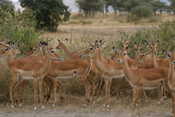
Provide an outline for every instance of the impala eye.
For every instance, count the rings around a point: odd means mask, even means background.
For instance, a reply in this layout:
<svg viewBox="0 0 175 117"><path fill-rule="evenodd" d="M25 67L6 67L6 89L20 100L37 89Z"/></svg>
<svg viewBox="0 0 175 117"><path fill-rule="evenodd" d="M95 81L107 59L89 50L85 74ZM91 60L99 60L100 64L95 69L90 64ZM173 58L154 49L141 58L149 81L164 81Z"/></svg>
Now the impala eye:
<svg viewBox="0 0 175 117"><path fill-rule="evenodd" d="M10 49L10 48L6 48L5 51L11 50Z"/></svg>

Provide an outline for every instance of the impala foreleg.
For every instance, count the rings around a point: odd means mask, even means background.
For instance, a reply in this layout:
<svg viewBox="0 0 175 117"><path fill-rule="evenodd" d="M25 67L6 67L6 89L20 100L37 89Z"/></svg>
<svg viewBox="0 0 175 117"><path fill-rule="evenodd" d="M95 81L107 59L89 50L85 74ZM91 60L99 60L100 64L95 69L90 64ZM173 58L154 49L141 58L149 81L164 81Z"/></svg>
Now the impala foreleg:
<svg viewBox="0 0 175 117"><path fill-rule="evenodd" d="M173 92L171 93L172 99L172 112L173 116L171 117L175 117L175 92Z"/></svg>
<svg viewBox="0 0 175 117"><path fill-rule="evenodd" d="M133 90L133 104L136 106L138 103L139 98L141 94L142 89L140 89L136 87L134 87Z"/></svg>
<svg viewBox="0 0 175 117"><path fill-rule="evenodd" d="M44 101L43 98L44 97L43 94L43 79L41 77L38 81L39 95L39 100L40 104L42 107L43 108L44 108L43 101Z"/></svg>
<svg viewBox="0 0 175 117"><path fill-rule="evenodd" d="M54 101L53 106L55 106L57 102L57 89L58 85L57 84L57 80L52 79L54 80L52 80L53 84L53 91Z"/></svg>
<svg viewBox="0 0 175 117"><path fill-rule="evenodd" d="M111 79L105 79L105 95L108 99L111 95L110 96L111 91L110 93L111 90L112 79L111 81Z"/></svg>
<svg viewBox="0 0 175 117"><path fill-rule="evenodd" d="M33 92L34 106L34 110L38 109L37 108L38 102L39 102L38 97L38 80L37 79L33 79Z"/></svg>
<svg viewBox="0 0 175 117"><path fill-rule="evenodd" d="M9 92L12 109L15 105L15 101L14 98L15 100L14 94L16 93L15 88L15 87L17 84L17 78L18 78L16 74L12 74L12 77L10 83Z"/></svg>

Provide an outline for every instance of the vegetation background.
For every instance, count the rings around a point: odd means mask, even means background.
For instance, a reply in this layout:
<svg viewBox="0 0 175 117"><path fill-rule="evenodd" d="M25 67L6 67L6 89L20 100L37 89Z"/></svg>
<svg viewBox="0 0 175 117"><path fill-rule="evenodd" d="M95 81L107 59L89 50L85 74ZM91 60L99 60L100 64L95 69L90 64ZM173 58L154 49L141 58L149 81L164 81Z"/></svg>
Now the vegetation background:
<svg viewBox="0 0 175 117"><path fill-rule="evenodd" d="M88 42L100 39L105 40L106 44L103 50L104 55L108 56L111 55L113 45L120 50L122 40L133 40L130 46L131 50L131 56L135 56L133 45L136 43L141 45L143 51L147 51L143 42L146 40L159 40L160 44L159 52L159 56L165 56L164 51L173 51L175 48L175 18L174 14L175 2L174 0L170 0L170 6L158 0L77 0L77 4L80 10L79 13L70 13L67 6L63 2L62 0L20 0L20 4L25 9L22 11L15 11L13 4L8 0L0 0L0 40L9 43L14 43L16 47L20 49L24 57L32 48L36 47L40 40L52 40L50 43L51 48L57 45L57 39L61 40L69 47L71 51L77 51L89 47ZM0 73L0 93L1 91L0 99L6 103L8 99L8 85L10 77L7 65L4 62L4 58L0 58L0 65L3 69ZM118 97L122 97L122 99L117 99L123 103L124 103L123 99L131 99L131 89L128 83L123 80L114 80L111 95ZM68 95L69 94L80 97L85 95L84 94L83 86L76 80L71 80L70 82L62 81L64 94ZM26 89L25 98L31 101L30 98L32 98L31 94L31 87L30 84L28 89ZM158 96L156 94L157 90L147 93L156 100ZM114 13L109 12L108 7L113 7ZM66 57L63 51L57 51L64 57ZM170 103L166 102L163 107L164 108L168 107ZM116 103L121 103L115 98ZM76 105L79 100L74 100ZM69 41L65 41L66 37ZM125 102L126 106L129 102ZM102 104L102 101L98 102Z"/></svg>

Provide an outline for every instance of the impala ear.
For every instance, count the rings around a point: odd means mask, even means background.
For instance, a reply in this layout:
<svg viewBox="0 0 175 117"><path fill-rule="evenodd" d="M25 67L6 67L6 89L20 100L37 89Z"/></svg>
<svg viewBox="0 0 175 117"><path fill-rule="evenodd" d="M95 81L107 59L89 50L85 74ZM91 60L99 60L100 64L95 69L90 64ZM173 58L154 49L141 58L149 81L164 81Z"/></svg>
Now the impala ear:
<svg viewBox="0 0 175 117"><path fill-rule="evenodd" d="M44 41L40 41L40 45L43 46L48 46L48 43Z"/></svg>
<svg viewBox="0 0 175 117"><path fill-rule="evenodd" d="M175 64L175 61L171 62L174 64Z"/></svg>
<svg viewBox="0 0 175 117"><path fill-rule="evenodd" d="M67 38L65 38L65 41L68 42L70 40Z"/></svg>
<svg viewBox="0 0 175 117"><path fill-rule="evenodd" d="M99 47L98 43L98 40L95 40L95 47L99 48L98 45Z"/></svg>
<svg viewBox="0 0 175 117"><path fill-rule="evenodd" d="M159 41L161 40L156 40L157 43L161 42Z"/></svg>
<svg viewBox="0 0 175 117"><path fill-rule="evenodd" d="M101 40L99 40L99 42L101 45L103 41Z"/></svg>
<svg viewBox="0 0 175 117"><path fill-rule="evenodd" d="M170 59L171 57L171 52L167 52L167 55Z"/></svg>
<svg viewBox="0 0 175 117"><path fill-rule="evenodd" d="M127 50L130 48L127 46L124 48Z"/></svg>
<svg viewBox="0 0 175 117"><path fill-rule="evenodd" d="M6 51L10 50L10 47L6 48L3 50Z"/></svg>

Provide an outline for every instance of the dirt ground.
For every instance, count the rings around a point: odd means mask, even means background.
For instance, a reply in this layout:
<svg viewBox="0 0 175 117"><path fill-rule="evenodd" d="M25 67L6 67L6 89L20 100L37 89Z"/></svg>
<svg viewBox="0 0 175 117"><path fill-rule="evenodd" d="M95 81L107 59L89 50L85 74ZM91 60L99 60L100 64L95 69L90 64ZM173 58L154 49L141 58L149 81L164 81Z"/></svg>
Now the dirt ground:
<svg viewBox="0 0 175 117"><path fill-rule="evenodd" d="M106 100L106 99L102 97L94 99L96 100L90 104L86 103L83 96L82 97L76 96L69 96L67 95L64 100L60 100L55 108L50 105L46 105L45 109L39 109L36 111L33 110L33 106L31 105L26 104L21 107L12 109L8 104L2 105L0 107L0 117L171 117L170 101L169 99L164 101L160 104L159 102L158 104L158 99L154 99L149 97L148 99L143 98L142 102L136 107L132 105L131 100L131 96L125 97L126 98L120 97L115 97L113 96L110 100Z"/></svg>

